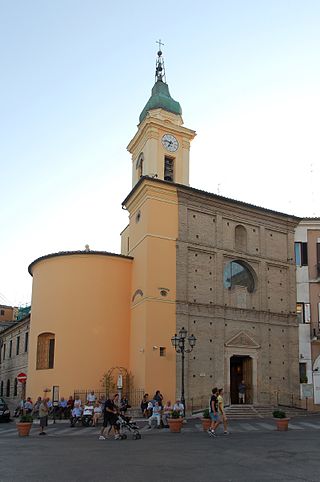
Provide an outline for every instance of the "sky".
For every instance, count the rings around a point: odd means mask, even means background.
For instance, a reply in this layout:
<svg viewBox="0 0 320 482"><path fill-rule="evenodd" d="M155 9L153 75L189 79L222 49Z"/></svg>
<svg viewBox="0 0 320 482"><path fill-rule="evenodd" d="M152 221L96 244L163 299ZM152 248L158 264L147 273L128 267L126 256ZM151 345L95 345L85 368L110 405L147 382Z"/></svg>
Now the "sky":
<svg viewBox="0 0 320 482"><path fill-rule="evenodd" d="M0 52L1 56L0 103L0 304L25 305L31 302L32 279L27 270L29 264L38 257L59 251L91 249L120 253L120 233L127 223L127 213L120 208L131 187L131 157L125 148L136 132L139 115L150 95L153 84L158 39L162 39L167 81L172 97L181 103L185 126L198 132L190 151L190 185L231 198L302 217L320 217L320 192L318 188L320 173L319 122L320 102L320 3L316 0L235 0L161 1L57 0L51 2L40 0L0 1Z"/></svg>

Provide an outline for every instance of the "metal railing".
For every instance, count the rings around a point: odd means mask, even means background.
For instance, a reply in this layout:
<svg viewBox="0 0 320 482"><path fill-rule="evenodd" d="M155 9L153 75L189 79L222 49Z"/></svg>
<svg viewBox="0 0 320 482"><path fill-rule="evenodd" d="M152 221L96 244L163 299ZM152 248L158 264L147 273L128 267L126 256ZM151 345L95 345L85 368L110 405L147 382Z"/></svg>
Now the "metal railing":
<svg viewBox="0 0 320 482"><path fill-rule="evenodd" d="M90 388L92 389L74 389L74 397L78 395L83 404L87 401L89 393L93 391L97 398L99 400L112 397L116 391L109 392L106 388L101 388L96 389ZM140 407L140 404L144 394L144 389L129 389L129 392L123 391L123 396L127 398L132 408L136 408Z"/></svg>

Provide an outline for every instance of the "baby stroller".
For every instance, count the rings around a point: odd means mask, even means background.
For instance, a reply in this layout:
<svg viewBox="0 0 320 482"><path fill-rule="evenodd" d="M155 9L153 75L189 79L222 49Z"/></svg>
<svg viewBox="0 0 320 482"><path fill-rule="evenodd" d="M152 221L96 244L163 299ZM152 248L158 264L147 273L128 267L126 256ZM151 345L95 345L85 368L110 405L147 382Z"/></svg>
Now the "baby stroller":
<svg viewBox="0 0 320 482"><path fill-rule="evenodd" d="M131 433L132 433L132 438L135 440L141 439L141 435L139 432L139 428L135 422L131 420L131 417L128 417L124 415L119 414L118 417L117 423L119 426L121 439L127 439L127 434L123 433L125 430Z"/></svg>

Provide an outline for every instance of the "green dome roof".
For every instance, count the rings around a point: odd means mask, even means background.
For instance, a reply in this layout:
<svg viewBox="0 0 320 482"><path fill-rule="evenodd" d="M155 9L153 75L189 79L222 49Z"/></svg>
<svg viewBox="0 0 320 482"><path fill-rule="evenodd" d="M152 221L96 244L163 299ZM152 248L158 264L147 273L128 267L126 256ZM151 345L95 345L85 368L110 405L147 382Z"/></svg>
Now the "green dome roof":
<svg viewBox="0 0 320 482"><path fill-rule="evenodd" d="M139 117L139 122L142 122L146 116L148 111L154 109L161 108L167 111L179 115L183 114L182 113L181 105L170 96L169 89L167 84L161 80L157 80L155 84L152 89L152 93L150 98L144 108Z"/></svg>

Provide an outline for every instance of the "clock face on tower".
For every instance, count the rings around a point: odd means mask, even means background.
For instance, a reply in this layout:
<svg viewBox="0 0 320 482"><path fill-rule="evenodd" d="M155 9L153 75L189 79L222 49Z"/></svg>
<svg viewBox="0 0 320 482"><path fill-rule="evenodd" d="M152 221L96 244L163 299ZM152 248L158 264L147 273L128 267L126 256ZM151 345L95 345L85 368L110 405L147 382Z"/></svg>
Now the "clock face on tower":
<svg viewBox="0 0 320 482"><path fill-rule="evenodd" d="M177 140L173 135L169 134L164 134L162 138L162 143L165 149L171 152L174 152L178 150L179 144Z"/></svg>

